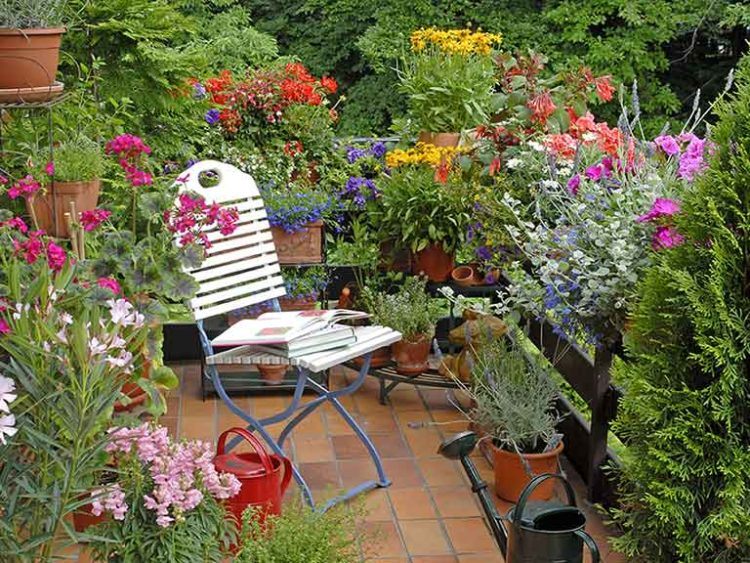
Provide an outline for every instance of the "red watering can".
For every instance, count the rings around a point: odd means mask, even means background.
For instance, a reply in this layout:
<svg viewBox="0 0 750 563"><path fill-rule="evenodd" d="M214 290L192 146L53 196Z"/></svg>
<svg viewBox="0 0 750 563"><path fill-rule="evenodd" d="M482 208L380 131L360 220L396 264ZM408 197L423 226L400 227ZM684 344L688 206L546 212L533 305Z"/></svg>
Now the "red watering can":
<svg viewBox="0 0 750 563"><path fill-rule="evenodd" d="M249 431L240 427L235 427L225 431L219 436L216 455L213 462L217 470L235 475L241 483L241 490L236 496L225 501L233 514L241 523L242 514L248 506L259 506L260 516L262 522L268 514L278 515L281 513L282 499L292 477L292 469L290 460L284 457L267 453L262 443ZM252 445L254 452L232 453L225 453L226 436L235 432Z"/></svg>

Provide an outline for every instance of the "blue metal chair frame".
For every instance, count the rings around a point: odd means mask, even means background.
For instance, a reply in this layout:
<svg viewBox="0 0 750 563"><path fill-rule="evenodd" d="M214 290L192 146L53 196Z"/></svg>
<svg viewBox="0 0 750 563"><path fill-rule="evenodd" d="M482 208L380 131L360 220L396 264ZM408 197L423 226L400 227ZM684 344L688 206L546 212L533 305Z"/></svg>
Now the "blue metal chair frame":
<svg viewBox="0 0 750 563"><path fill-rule="evenodd" d="M286 439L294 428L319 407L327 402L332 404L335 409L353 430L368 451L377 471L377 480L368 480L329 500L321 506L316 506L311 490L296 465L292 464L293 477L301 489L305 500L309 506L322 512L361 493L380 487L388 487L391 483L385 473L382 460L376 448L365 432L342 404L338 398L353 393L363 384L369 370L371 353L368 353L357 377L348 385L340 389L332 391L309 377L309 370L297 367L298 376L291 404L286 409L270 417L259 419L252 417L235 404L224 388L216 365L207 364L206 369L212 380L217 393L232 412L247 422L247 429L259 434L276 455L288 457L283 448ZM214 350L205 332L202 321L197 322L203 353L208 357L214 354ZM290 419L276 441L266 429L266 426ZM303 403L301 399L306 388L319 394L316 398ZM226 450L229 451L239 443L240 438L236 437L228 443Z"/></svg>

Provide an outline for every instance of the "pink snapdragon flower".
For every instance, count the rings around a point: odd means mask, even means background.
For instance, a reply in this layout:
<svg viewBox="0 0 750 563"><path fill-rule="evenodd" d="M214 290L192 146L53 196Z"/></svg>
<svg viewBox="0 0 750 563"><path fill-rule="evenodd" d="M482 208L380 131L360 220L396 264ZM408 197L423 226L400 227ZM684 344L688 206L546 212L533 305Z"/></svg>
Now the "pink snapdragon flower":
<svg viewBox="0 0 750 563"><path fill-rule="evenodd" d="M115 484L107 489L99 489L92 492L91 512L95 516L101 516L105 511L110 512L115 520L123 521L129 508L128 504L125 501L125 494L121 489L119 484Z"/></svg>

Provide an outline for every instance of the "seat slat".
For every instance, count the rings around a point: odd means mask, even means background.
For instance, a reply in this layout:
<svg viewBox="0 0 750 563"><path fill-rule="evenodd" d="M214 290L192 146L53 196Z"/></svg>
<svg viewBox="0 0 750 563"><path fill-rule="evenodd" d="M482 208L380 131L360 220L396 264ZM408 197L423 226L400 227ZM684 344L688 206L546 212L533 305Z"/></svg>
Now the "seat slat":
<svg viewBox="0 0 750 563"><path fill-rule="evenodd" d="M212 244L208 251L208 257L230 250L243 247L250 247L273 239L271 231L266 229L265 231L261 230L252 234L234 238L229 237Z"/></svg>
<svg viewBox="0 0 750 563"><path fill-rule="evenodd" d="M201 307L214 304L238 297L260 292L268 288L278 287L284 283L283 278L279 275L266 278L250 283L246 283L218 291L200 292L203 294L190 300L193 307Z"/></svg>
<svg viewBox="0 0 750 563"><path fill-rule="evenodd" d="M259 240L254 244L245 245L238 249L219 253L206 258L201 266L202 270L211 268L233 262L249 259L259 255L262 252L261 247L261 243L268 239L262 232L258 238ZM271 246L274 246L271 241Z"/></svg>
<svg viewBox="0 0 750 563"><path fill-rule="evenodd" d="M197 321L203 319L222 314L245 307L251 306L260 303L276 298L284 296L286 293L284 286L275 288L240 299L205 308L200 308L194 309L194 315Z"/></svg>
<svg viewBox="0 0 750 563"><path fill-rule="evenodd" d="M231 235L223 235L218 229L207 233L208 240L212 242L217 242L226 238L235 238L241 235L246 235L258 232L260 224L267 223L267 220L263 220L255 222L239 225ZM266 228L270 229L270 225Z"/></svg>
<svg viewBox="0 0 750 563"><path fill-rule="evenodd" d="M250 248L245 259L214 267L206 268L202 267L191 272L195 279L200 283L206 280L233 273L259 267L265 265L278 263L278 259L274 247L273 242L266 242L259 246ZM252 254L260 254L255 256Z"/></svg>

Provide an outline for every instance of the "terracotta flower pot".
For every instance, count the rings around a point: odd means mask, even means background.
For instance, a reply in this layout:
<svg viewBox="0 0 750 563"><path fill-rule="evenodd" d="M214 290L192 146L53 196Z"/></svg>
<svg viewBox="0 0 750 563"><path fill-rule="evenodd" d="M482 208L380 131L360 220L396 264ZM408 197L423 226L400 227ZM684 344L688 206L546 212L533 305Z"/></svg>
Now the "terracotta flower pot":
<svg viewBox="0 0 750 563"><path fill-rule="evenodd" d="M392 346L387 346L376 349L371 355L370 369L376 369L384 367L391 362L392 352ZM364 363L364 356L360 356L352 360L352 362L356 367L361 368Z"/></svg>
<svg viewBox="0 0 750 563"><path fill-rule="evenodd" d="M425 131L421 131L418 137L418 141L423 143L430 144L440 147L453 147L458 146L461 137L460 133L443 132L437 133Z"/></svg>
<svg viewBox="0 0 750 563"><path fill-rule="evenodd" d="M271 228L274 243L280 264L300 264L323 263L323 221L319 220L306 225L300 230L293 233L287 233L283 228L277 227Z"/></svg>
<svg viewBox="0 0 750 563"><path fill-rule="evenodd" d="M96 525L106 520L106 514L104 513L98 516L93 515L92 511L92 506L90 503L80 507L80 508L73 513L73 521L75 532L82 533L86 531L88 527Z"/></svg>
<svg viewBox="0 0 750 563"><path fill-rule="evenodd" d="M474 264L469 264L456 267L452 270L451 275L452 280L457 284L466 287L473 286L481 284L483 280L477 270L477 266Z"/></svg>
<svg viewBox="0 0 750 563"><path fill-rule="evenodd" d="M428 361L432 338L424 335L420 340L413 342L402 340L392 345L393 357L396 363L396 372L403 375L415 376L425 372L429 367Z"/></svg>
<svg viewBox="0 0 750 563"><path fill-rule="evenodd" d="M70 232L64 215L71 212L71 203L74 204L76 214L96 208L100 191L100 179L83 182L53 182L46 194L42 195L38 193L26 201L27 209L31 213L30 205L32 206L40 228L55 237L70 237ZM55 215L57 220L55 225Z"/></svg>
<svg viewBox="0 0 750 563"><path fill-rule="evenodd" d="M284 311L315 310L317 305L317 301L314 297L310 296L306 297L295 298L285 297L279 298L279 304L282 311Z"/></svg>
<svg viewBox="0 0 750 563"><path fill-rule="evenodd" d="M531 478L527 473L523 463L518 454L493 446L494 455L495 491L498 497L511 502L517 502L522 491L534 476L546 473L557 473L559 466L559 457L563 450L563 444L561 441L556 448L549 452L536 454L521 454L529 465L533 474ZM547 481L538 487L530 496L530 500L547 500L552 497L554 490L554 481Z"/></svg>
<svg viewBox="0 0 750 563"><path fill-rule="evenodd" d="M256 365L261 377L264 381L265 385L274 386L282 384L288 368L288 365Z"/></svg>
<svg viewBox="0 0 750 563"><path fill-rule="evenodd" d="M58 66L61 40L65 27L43 29L0 29L0 81L0 89L9 89L47 87L54 83Z"/></svg>
<svg viewBox="0 0 750 563"><path fill-rule="evenodd" d="M447 253L440 244L433 244L414 254L414 259L412 265L412 273L416 275L423 274L427 276L430 281L441 282L448 280L454 267L454 260L452 255Z"/></svg>

